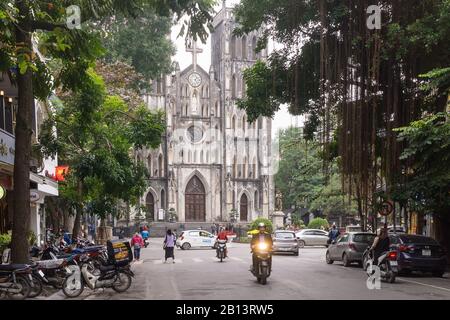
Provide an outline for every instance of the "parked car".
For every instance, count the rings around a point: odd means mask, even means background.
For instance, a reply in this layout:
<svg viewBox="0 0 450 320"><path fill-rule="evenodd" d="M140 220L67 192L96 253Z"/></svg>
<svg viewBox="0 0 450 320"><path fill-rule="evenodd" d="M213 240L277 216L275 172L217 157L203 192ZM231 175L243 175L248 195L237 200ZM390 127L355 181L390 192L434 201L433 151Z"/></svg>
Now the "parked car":
<svg viewBox="0 0 450 320"><path fill-rule="evenodd" d="M402 234L390 234L389 236L391 248L396 249L397 253L398 270L400 274L408 274L414 271L427 272L431 272L434 276L441 277L445 272L447 264L447 258L445 250L437 241L430 237L420 235ZM363 258L366 262L367 257L367 253ZM366 264L364 261L364 267Z"/></svg>
<svg viewBox="0 0 450 320"><path fill-rule="evenodd" d="M330 244L326 253L326 263L331 264L335 261L342 261L345 267L349 267L351 263L357 262L361 267L363 264L363 255L368 246L372 245L373 242L376 236L374 233L362 232L349 232L351 233L346 233L339 237L337 240Z"/></svg>
<svg viewBox="0 0 450 320"><path fill-rule="evenodd" d="M299 252L299 246L297 238L295 232L287 230L278 230L274 232L273 237L273 252L290 252L297 256L298 256Z"/></svg>
<svg viewBox="0 0 450 320"><path fill-rule="evenodd" d="M327 242L328 240L328 232L323 230L317 229L303 229L296 233L296 236L299 242L299 247L302 248L305 246L314 246L318 245L323 246L328 246Z"/></svg>
<svg viewBox="0 0 450 320"><path fill-rule="evenodd" d="M217 237L210 233L206 231L202 230L186 230L181 233L176 242L176 246L184 250L188 250L188 249L196 247L200 248L205 247L215 248L216 239Z"/></svg>

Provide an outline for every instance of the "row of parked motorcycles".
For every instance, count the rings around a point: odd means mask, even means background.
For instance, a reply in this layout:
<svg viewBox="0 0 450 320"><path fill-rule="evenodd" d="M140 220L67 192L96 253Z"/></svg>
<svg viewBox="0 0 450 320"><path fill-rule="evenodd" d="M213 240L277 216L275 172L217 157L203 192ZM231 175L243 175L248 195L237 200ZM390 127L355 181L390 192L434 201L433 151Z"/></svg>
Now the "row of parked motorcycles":
<svg viewBox="0 0 450 320"><path fill-rule="evenodd" d="M69 246L62 243L57 244L49 242L41 248L33 247L30 252L31 259L29 264L0 264L0 297L18 300L37 297L42 293L45 286L51 287L55 289L61 289L65 296L69 298L75 298L82 294L86 287L92 290L100 288L110 288L119 293L126 291L131 285L134 275L130 268L130 264L117 264L110 257L106 246L96 245L87 240L80 239L73 245Z"/></svg>

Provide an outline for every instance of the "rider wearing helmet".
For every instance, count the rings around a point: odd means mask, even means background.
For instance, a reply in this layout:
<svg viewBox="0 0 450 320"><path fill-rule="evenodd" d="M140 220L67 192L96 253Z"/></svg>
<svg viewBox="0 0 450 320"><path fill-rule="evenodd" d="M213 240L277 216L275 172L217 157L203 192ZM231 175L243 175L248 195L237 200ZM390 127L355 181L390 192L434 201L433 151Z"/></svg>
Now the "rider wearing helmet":
<svg viewBox="0 0 450 320"><path fill-rule="evenodd" d="M255 246L260 242L265 242L268 244L269 250L272 250L273 244L272 238L270 234L267 232L266 225L262 222L258 224L258 232L256 233L252 236L251 245L252 254L253 266L257 263L256 259L256 255L254 251Z"/></svg>

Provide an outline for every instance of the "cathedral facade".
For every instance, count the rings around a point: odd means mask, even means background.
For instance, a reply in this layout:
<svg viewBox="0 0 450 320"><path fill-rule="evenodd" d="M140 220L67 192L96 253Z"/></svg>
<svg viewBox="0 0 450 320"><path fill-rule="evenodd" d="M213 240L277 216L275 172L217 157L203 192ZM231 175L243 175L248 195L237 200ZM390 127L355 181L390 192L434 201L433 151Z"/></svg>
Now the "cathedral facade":
<svg viewBox="0 0 450 320"><path fill-rule="evenodd" d="M236 222L247 223L260 216L268 217L273 210L274 191L271 167L271 119L262 117L252 123L248 123L245 111L238 108L236 104L237 100L245 95L245 85L243 79L243 70L252 65L259 59L264 59L268 56L265 50L257 54L254 50L260 33L255 32L239 38L232 34L235 24L231 8L223 7L213 20L214 31L211 35L211 66L207 73L197 63L202 51L194 42L188 44L186 50L192 53L192 64L182 71L175 62L174 72L153 83L152 92L144 97L147 105L152 111L161 110L165 112L167 128L160 147L152 150L143 150L136 154L136 160L144 162L147 166L150 176L149 188L141 200L141 205L145 205L147 213L153 221L165 221L168 211L176 215L179 222L225 222L235 218Z"/></svg>

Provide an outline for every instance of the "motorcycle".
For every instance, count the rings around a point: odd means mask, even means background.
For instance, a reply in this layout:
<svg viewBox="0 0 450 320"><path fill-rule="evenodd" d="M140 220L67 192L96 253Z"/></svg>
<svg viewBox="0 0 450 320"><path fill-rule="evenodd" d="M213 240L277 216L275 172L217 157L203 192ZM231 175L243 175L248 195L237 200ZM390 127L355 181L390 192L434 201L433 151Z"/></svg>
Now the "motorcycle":
<svg viewBox="0 0 450 320"><path fill-rule="evenodd" d="M364 259L364 263L363 267L369 277L375 275L379 269L379 274L380 278L390 283L394 283L398 274L397 251L388 251L380 256L376 265L375 263L376 268L374 268L374 261L373 250L370 250L370 246L363 255Z"/></svg>
<svg viewBox="0 0 450 320"><path fill-rule="evenodd" d="M253 250L253 254L255 257L251 270L252 274L256 277L258 282L264 285L267 283L267 279L270 275L271 271L271 249L268 243L264 242L258 242Z"/></svg>
<svg viewBox="0 0 450 320"><path fill-rule="evenodd" d="M98 268L95 267L91 258L84 254L84 256L80 258L81 269L79 266L75 268L71 275L66 278L63 284L62 290L65 295L70 298L78 297L84 290L87 285L90 289L94 290L98 288L111 288L118 293L125 292L131 285L133 274L128 265L122 267L114 264L100 264Z"/></svg>
<svg viewBox="0 0 450 320"><path fill-rule="evenodd" d="M217 243L217 247L216 252L217 250L217 256L219 260L220 258L220 262L223 262L223 258L224 260L227 256L226 255L226 240L218 240Z"/></svg>
<svg viewBox="0 0 450 320"><path fill-rule="evenodd" d="M150 243L148 238L144 238L144 247L147 248Z"/></svg>
<svg viewBox="0 0 450 320"><path fill-rule="evenodd" d="M29 265L23 264L8 264L4 265L0 265L0 296L4 294L10 299L17 300L22 300L27 298L32 290L31 285L32 278L31 269Z"/></svg>

